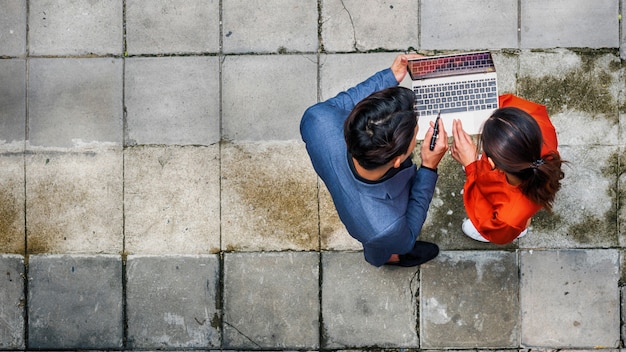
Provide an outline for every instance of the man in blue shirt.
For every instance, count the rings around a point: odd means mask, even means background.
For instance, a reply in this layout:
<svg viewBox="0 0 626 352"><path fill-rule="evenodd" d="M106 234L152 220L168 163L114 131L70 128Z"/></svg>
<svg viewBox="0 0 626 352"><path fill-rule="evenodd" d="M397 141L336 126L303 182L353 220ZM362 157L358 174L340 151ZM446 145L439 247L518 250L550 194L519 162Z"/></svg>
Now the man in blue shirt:
<svg viewBox="0 0 626 352"><path fill-rule="evenodd" d="M421 143L421 167L417 168L410 159L416 144L417 126L417 114L414 110L414 93L409 89L397 86L406 76L409 55L399 55L390 67L375 74L363 82L326 101L315 104L306 110L301 120L300 131L314 168L329 190L340 218L350 235L362 243L366 261L375 266L384 265L415 266L437 257L439 250L435 244L417 240L427 214L437 180L437 166L448 149L447 135L442 122L438 125L439 135L433 151L429 150L429 143ZM424 140L429 141L434 133L432 122Z"/></svg>

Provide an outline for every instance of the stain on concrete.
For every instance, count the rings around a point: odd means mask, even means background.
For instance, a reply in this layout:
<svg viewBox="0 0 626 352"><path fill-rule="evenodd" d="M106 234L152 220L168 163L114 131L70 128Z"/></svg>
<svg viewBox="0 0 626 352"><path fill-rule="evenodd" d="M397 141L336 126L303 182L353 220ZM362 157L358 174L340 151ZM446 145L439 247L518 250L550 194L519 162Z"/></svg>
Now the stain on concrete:
<svg viewBox="0 0 626 352"><path fill-rule="evenodd" d="M323 248L327 248L334 233L344 228L343 225L338 218L333 218L333 221L328 221L323 224L325 225L320 226L320 239Z"/></svg>
<svg viewBox="0 0 626 352"><path fill-rule="evenodd" d="M18 182L8 182L2 185L2 189L0 189L0 246L4 253L23 254L23 246L21 246L22 250L18 250L16 243L23 243L24 239L24 233L22 232L23 224L18 222L24 221L20 215L21 207L13 194L17 187L21 187L23 186L16 183Z"/></svg>
<svg viewBox="0 0 626 352"><path fill-rule="evenodd" d="M533 217L531 223L532 230L543 233L548 233L557 230L560 225L561 227L563 219L561 215L556 212L551 213L543 209L536 213Z"/></svg>
<svg viewBox="0 0 626 352"><path fill-rule="evenodd" d="M221 319L218 313L214 313L212 318L210 322L212 328L216 329L220 329L221 325Z"/></svg>
<svg viewBox="0 0 626 352"><path fill-rule="evenodd" d="M617 239L615 235L615 229L611 229L612 226L601 219L595 216L588 214L586 214L580 222L569 226L567 233L570 236L580 244L591 244L600 242L600 238L606 237L613 242L616 243Z"/></svg>
<svg viewBox="0 0 626 352"><path fill-rule="evenodd" d="M33 237L28 237L27 245L28 247L27 252L32 255L37 254L47 253L51 252L51 248L54 248L54 241L50 238L46 238L41 236Z"/></svg>
<svg viewBox="0 0 626 352"><path fill-rule="evenodd" d="M520 53L520 50L516 49L502 49L496 52L505 57L510 58L518 58Z"/></svg>
<svg viewBox="0 0 626 352"><path fill-rule="evenodd" d="M54 252L60 248L60 242L66 240L64 229L66 222L64 218L67 214L61 212L62 209L77 209L85 202L86 192L80 192L76 193L76 187L71 184L62 184L54 182L51 180L46 180L33 186L32 190L28 195L33 198L28 200L28 215L27 224L29 232L27 240L27 250L29 254L37 254Z"/></svg>
<svg viewBox="0 0 626 352"><path fill-rule="evenodd" d="M605 191L611 200L611 208L605 215L605 219L609 225L615 223L616 229L617 232L618 212L620 208L618 204L621 198L620 196L619 179L622 174L623 174L625 166L620 163L620 152L615 152L610 156L602 168L600 169L603 176L607 179L616 181L609 184L609 188Z"/></svg>
<svg viewBox="0 0 626 352"><path fill-rule="evenodd" d="M102 158L95 159L101 154L95 152L55 153L35 154L28 156L27 163L30 174L35 176L27 177L26 219L27 233L27 252L31 254L69 251L82 252L88 251L103 252L118 252L118 244L109 244L111 236L117 237L118 229L111 226L120 220L110 213L108 197L117 195L121 188L117 188L115 182L109 182L109 170L121 170L121 164L108 164L119 160L116 153L102 154ZM122 201L121 194L113 199ZM121 238L121 225L119 234Z"/></svg>
<svg viewBox="0 0 626 352"><path fill-rule="evenodd" d="M609 188L605 191L612 201L609 210L602 215L598 216L590 214L585 214L580 221L569 226L567 230L567 234L580 244L590 244L607 243L613 245L617 245L619 241L618 238L618 205L619 197L618 180L620 173L620 168L625 168L619 164L620 154L617 152L610 156L604 163L600 170L602 174L605 178L615 180L609 184Z"/></svg>
<svg viewBox="0 0 626 352"><path fill-rule="evenodd" d="M557 114L566 110L574 110L589 113L595 118L600 114L614 123L618 123L617 103L610 90L613 80L611 73L622 67L617 55L606 68L600 68L597 62L598 58L608 55L606 51L597 51L590 50L576 52L581 59L581 66L553 76L549 75L541 77L522 76L518 77L518 90L520 97L546 105L549 114Z"/></svg>
<svg viewBox="0 0 626 352"><path fill-rule="evenodd" d="M298 166L294 166L294 172L290 172L288 164L290 160L285 160L284 167L279 170L275 169L266 160L274 159L286 151L271 146L254 153L239 145L233 144L237 147L236 159L233 164L234 169L228 172L232 175L248 175L233 183L236 191L242 198L242 202L248 205L248 211L252 216L252 221L261 221L264 225L269 224L266 231L261 231L261 236L272 237L291 242L299 247L308 249L317 246L317 230L311 227L318 224L315 218L317 204L312 202L309 196L314 189L310 184L299 177ZM290 159L289 155L283 158Z"/></svg>
<svg viewBox="0 0 626 352"><path fill-rule="evenodd" d="M226 247L225 252L235 252L240 250L239 246L231 245L233 244L228 244Z"/></svg>

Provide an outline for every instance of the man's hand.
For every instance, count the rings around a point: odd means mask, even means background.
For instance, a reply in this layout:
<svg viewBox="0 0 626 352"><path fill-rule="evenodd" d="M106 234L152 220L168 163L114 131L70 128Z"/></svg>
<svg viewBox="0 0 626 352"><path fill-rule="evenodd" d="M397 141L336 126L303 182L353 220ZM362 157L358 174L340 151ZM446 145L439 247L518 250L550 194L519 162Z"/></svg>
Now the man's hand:
<svg viewBox="0 0 626 352"><path fill-rule="evenodd" d="M401 54L396 57L390 68L392 71L398 83L402 82L408 71L407 70L408 60L414 58L423 57L423 55L417 54Z"/></svg>
<svg viewBox="0 0 626 352"><path fill-rule="evenodd" d="M477 148L470 135L463 130L461 121L455 119L453 122L453 141L451 149L451 156L457 161L464 167L468 165L477 160Z"/></svg>
<svg viewBox="0 0 626 352"><path fill-rule="evenodd" d="M429 168L436 169L439 163L448 149L448 137L442 119L439 119L438 135L436 141L434 149L431 151L429 142L433 136L434 130L434 122L430 121L430 126L425 135L425 138L421 148L421 155L422 165Z"/></svg>

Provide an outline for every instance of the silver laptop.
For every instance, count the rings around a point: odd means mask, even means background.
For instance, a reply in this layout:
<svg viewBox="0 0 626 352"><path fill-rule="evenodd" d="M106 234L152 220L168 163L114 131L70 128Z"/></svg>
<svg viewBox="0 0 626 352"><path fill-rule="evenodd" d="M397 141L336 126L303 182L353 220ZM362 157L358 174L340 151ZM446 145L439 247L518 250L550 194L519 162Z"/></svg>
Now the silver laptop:
<svg viewBox="0 0 626 352"><path fill-rule="evenodd" d="M490 52L474 52L458 54L425 57L408 60L408 71L412 80L412 87L415 93L415 108L419 115L419 128L417 139L422 141L429 126L429 121L434 121L440 112L447 134L451 136L453 118L462 120L464 130L470 134L479 134L483 123L498 106L498 94L496 69Z"/></svg>

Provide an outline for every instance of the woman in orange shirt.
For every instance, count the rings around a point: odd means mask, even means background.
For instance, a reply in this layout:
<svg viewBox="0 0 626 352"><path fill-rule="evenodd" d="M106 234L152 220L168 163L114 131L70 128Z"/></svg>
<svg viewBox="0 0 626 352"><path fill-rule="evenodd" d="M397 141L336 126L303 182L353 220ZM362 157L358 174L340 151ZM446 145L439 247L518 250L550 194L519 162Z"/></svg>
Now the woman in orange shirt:
<svg viewBox="0 0 626 352"><path fill-rule="evenodd" d="M495 111L484 124L480 141L482 148L482 156L470 136L463 129L460 120L453 121L453 143L450 149L451 156L464 167L466 178L463 195L465 208L469 218L463 222L463 230L466 235L476 240L498 244L505 244L525 235L533 215L542 208L551 211L552 205L564 174L561 169L562 161L557 150L558 143L555 130L544 106L508 94L499 97L501 108Z"/></svg>

